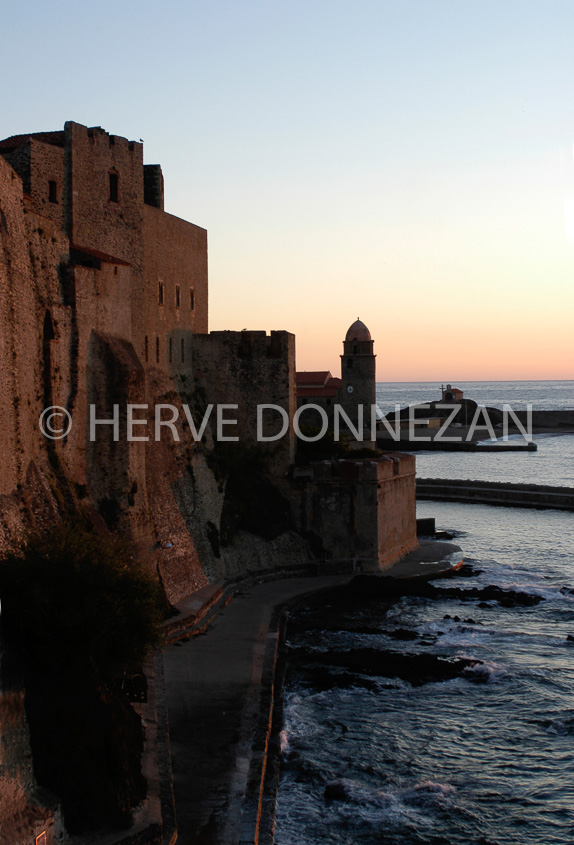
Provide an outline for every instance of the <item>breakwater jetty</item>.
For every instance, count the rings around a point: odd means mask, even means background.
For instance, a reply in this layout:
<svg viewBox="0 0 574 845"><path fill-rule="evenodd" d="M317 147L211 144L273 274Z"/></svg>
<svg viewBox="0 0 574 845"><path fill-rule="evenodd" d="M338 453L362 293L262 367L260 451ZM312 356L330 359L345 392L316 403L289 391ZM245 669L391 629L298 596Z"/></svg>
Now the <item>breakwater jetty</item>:
<svg viewBox="0 0 574 845"><path fill-rule="evenodd" d="M496 505L514 507L547 508L574 511L574 488L515 483L454 479L416 478L416 493L417 499Z"/></svg>
<svg viewBox="0 0 574 845"><path fill-rule="evenodd" d="M424 432L430 439L425 441L409 439L408 434L395 441L390 437L377 437L377 447L388 451L412 452L421 451L477 452L481 453L498 452L535 452L538 448L537 444L531 441L500 441L493 443L476 442L471 440L465 440L463 435L457 434L458 439L453 441L442 439L432 439L434 433Z"/></svg>

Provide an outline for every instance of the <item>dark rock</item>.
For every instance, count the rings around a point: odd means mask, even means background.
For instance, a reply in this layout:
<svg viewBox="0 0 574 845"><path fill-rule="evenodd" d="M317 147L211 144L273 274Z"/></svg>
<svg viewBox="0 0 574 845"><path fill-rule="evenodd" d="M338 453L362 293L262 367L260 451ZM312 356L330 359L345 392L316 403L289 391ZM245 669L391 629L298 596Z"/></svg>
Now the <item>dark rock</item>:
<svg viewBox="0 0 574 845"><path fill-rule="evenodd" d="M343 681L348 685L365 685L365 679L356 676L375 676L401 679L416 687L428 683L453 679L462 675L464 670L481 664L481 661L464 658L445 658L431 654L422 653L418 654L394 652L368 648L359 648L342 651L309 652L304 649L290 649L288 659L290 664L298 669L312 684L314 688L325 689L334 686L341 686ZM349 676L349 671L357 674Z"/></svg>
<svg viewBox="0 0 574 845"><path fill-rule="evenodd" d="M358 575L349 586L349 590L356 594L371 598L378 595L382 598L395 598L401 596L413 596L433 599L440 598L447 599L451 598L460 601L483 600L497 601L502 607L534 606L544 600L541 596L520 591L505 590L495 585L489 585L483 588L472 588L463 590L452 587L437 586L425 580L417 579L397 579L372 575Z"/></svg>
<svg viewBox="0 0 574 845"><path fill-rule="evenodd" d="M350 799L345 785L342 781L332 781L326 784L324 792L325 799L329 801L346 801Z"/></svg>
<svg viewBox="0 0 574 845"><path fill-rule="evenodd" d="M457 578L463 577L467 578L476 577L481 574L484 570L476 569L468 562L462 565L456 572L455 574Z"/></svg>
<svg viewBox="0 0 574 845"><path fill-rule="evenodd" d="M399 640L407 641L412 640L418 639L420 635L419 636L418 632L406 629L396 629L392 630L389 630L385 632L389 637Z"/></svg>

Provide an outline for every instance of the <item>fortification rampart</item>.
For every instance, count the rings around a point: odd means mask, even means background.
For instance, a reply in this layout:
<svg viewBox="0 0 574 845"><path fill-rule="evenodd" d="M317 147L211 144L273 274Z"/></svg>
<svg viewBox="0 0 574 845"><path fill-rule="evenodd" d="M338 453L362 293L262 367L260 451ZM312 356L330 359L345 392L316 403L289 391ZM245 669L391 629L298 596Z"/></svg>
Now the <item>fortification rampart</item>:
<svg viewBox="0 0 574 845"><path fill-rule="evenodd" d="M237 410L231 409L228 416L238 421L238 425L225 427L225 436L237 436L246 444L257 444L257 410L259 405L270 404L282 407L288 416L288 426L283 438L261 445L270 457L273 472L280 476L284 475L293 459L295 445L292 421L296 408L295 377L295 336L285 331L273 331L269 334L257 331L225 331L194 336L193 384L211 403L237 405ZM262 433L266 438L281 432L283 419L279 411L268 410L262 413Z"/></svg>
<svg viewBox="0 0 574 845"><path fill-rule="evenodd" d="M0 465L0 557L32 528L46 526L83 506L96 522L128 539L139 561L158 574L172 603L215 580L299 563L313 556L375 570L388 566L411 548L416 534L414 515L414 459L404 456L313 465L309 479L291 481L287 474L295 454L295 337L287 331L208 333L207 236L205 230L163 212L163 178L158 164L144 171L142 145L95 129L67 122L64 131L14 137L0 143L0 426L3 456ZM232 470L214 446L215 429L210 423L201 444L196 444L189 426L155 435L153 408L161 403L177 409L183 421L183 402L200 418L208 405L236 405L225 416L236 421L221 433L239 440ZM70 417L71 429L61 437L45 437L38 424L43 410L54 405ZM134 418L147 420L130 431L128 405L141 406Z"/></svg>
<svg viewBox="0 0 574 845"><path fill-rule="evenodd" d="M205 334L208 330L207 231L146 204L144 211L145 279L145 334L143 345L137 350L145 364L166 366L171 374L191 371L192 333Z"/></svg>
<svg viewBox="0 0 574 845"><path fill-rule="evenodd" d="M159 573L172 602L225 573L228 566L236 573L254 555L245 536L240 548L222 554L218 547L226 480L215 480L205 460L204 447L196 448L190 430L180 426L180 439L175 442L167 431L157 443L152 421L127 438L127 405L173 404L182 412L181 401L190 402L194 414L208 403L238 404L237 430L243 443L257 444L257 405L263 403L280 405L291 421L295 409L293 336L286 332L218 333L208 336L207 231L163 212L163 178L158 164L144 172L141 144L69 122L63 131L0 141L1 312L0 317L0 415L6 454L0 470L0 551L12 545L27 527L47 523L69 507L88 506L100 515L109 528L127 534L145 564ZM73 427L65 437L51 441L41 434L38 423L42 409L56 404L70 414ZM273 471L284 475L294 455L293 431L268 447ZM98 423L92 441L89 409L97 420L111 420L118 408L118 439L112 426ZM264 433L274 433L284 420L268 411L264 418ZM30 194L23 195L24 179Z"/></svg>
<svg viewBox="0 0 574 845"><path fill-rule="evenodd" d="M416 547L415 464L414 457L409 455L394 455L372 460L367 459L314 462L307 468L299 469L295 474L295 483L299 484L301 491L299 516L301 532L308 537L317 554L330 561L351 562L358 571L376 571L387 568Z"/></svg>

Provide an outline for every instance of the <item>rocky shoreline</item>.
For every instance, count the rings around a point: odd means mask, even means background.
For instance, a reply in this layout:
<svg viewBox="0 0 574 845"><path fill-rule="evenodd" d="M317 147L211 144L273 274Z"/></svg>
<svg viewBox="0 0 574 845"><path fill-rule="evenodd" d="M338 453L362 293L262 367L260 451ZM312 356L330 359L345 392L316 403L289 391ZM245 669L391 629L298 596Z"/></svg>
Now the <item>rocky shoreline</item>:
<svg viewBox="0 0 574 845"><path fill-rule="evenodd" d="M361 687L376 692L387 679L391 688L398 679L415 687L462 677L470 683L486 683L489 676L481 660L466 658L447 658L416 649L418 643L423 646L431 644L416 631L387 624L384 620L389 609L404 596L421 597L433 599L446 598L477 602L479 607L487 609L498 605L502 607L531 607L544 600L541 596L491 585L461 589L451 583L481 574L468 563L443 575L444 581L436 585L424 577L394 578L371 575L358 575L347 585L331 591L327 597L322 595L300 598L283 607L281 613L286 623L280 628L281 636L273 677L274 699L271 735L268 745L268 759L261 804L265 809L265 817L261 820L259 842L263 845L273 845L275 808L281 772L281 733L283 729L283 699L285 687L296 677L298 685L317 692L338 688ZM378 598L382 604L381 626L373 628L359 623L350 630L357 634L378 634L382 633L394 640L413 643L408 652L362 647L339 651L329 648L321 649L320 642L311 648L289 645L289 633L294 623L297 628L297 612L301 610L315 621L306 630L328 631L337 615L338 602L343 610ZM480 624L470 617L463 619L446 615L445 621L450 619L469 627ZM327 783L325 797L329 800L337 800L337 794L331 795ZM340 629L336 623L333 634Z"/></svg>

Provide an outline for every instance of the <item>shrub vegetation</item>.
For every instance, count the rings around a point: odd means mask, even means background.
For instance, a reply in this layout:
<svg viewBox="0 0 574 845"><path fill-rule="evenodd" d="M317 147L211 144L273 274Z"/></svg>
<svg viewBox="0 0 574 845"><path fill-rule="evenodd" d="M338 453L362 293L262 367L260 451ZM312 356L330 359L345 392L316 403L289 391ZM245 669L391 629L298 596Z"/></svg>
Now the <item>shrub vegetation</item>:
<svg viewBox="0 0 574 845"><path fill-rule="evenodd" d="M25 670L106 677L141 664L148 650L159 643L163 596L155 580L138 567L125 543L113 538L102 537L80 519L57 524L47 532L31 535L21 549L0 564L0 590L4 638L18 654Z"/></svg>

